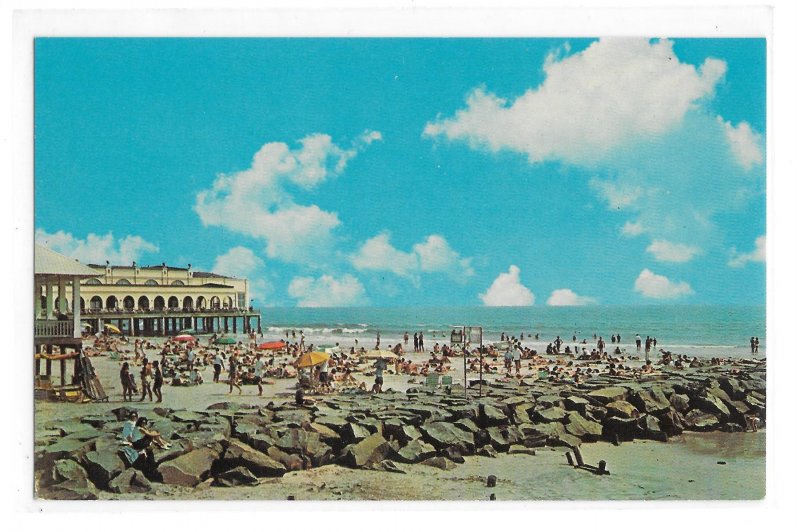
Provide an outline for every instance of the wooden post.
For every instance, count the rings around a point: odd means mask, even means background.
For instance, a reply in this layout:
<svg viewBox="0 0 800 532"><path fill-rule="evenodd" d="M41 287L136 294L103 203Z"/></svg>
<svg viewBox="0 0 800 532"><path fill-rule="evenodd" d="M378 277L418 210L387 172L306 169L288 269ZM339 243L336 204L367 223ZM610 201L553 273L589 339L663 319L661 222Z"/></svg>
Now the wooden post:
<svg viewBox="0 0 800 532"><path fill-rule="evenodd" d="M494 475L489 475L487 478L487 487L495 487L496 485L497 477Z"/></svg>
<svg viewBox="0 0 800 532"><path fill-rule="evenodd" d="M62 387L66 386L66 359L61 359L60 362L60 379L61 385Z"/></svg>
<svg viewBox="0 0 800 532"><path fill-rule="evenodd" d="M580 467L584 466L584 462L581 454L579 448L576 446L572 448L578 467Z"/></svg>
<svg viewBox="0 0 800 532"><path fill-rule="evenodd" d="M606 463L604 460L600 460L598 465L597 474L603 475L608 473L606 470Z"/></svg>
<svg viewBox="0 0 800 532"><path fill-rule="evenodd" d="M572 456L572 455L569 451L565 453L565 455L570 466L575 466Z"/></svg>

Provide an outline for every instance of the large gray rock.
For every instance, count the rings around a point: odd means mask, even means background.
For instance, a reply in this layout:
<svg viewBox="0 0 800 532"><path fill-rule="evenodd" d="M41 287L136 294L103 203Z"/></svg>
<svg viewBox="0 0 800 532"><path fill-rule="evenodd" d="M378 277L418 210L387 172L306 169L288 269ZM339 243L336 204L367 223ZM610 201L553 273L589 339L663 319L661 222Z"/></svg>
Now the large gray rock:
<svg viewBox="0 0 800 532"><path fill-rule="evenodd" d="M455 463L441 456L437 456L435 457L429 458L421 462L421 464L426 465L440 469L445 470L449 470L453 469L457 467Z"/></svg>
<svg viewBox="0 0 800 532"><path fill-rule="evenodd" d="M734 400L743 400L746 395L746 389L738 379L725 377L722 377L718 379L721 388Z"/></svg>
<svg viewBox="0 0 800 532"><path fill-rule="evenodd" d="M219 458L219 454L215 449L205 448L199 448L183 455L173 460L167 461L158 466L158 470L165 484L193 487L199 484L208 477L215 461Z"/></svg>
<svg viewBox="0 0 800 532"><path fill-rule="evenodd" d="M712 415L720 419L726 419L730 416L730 412L721 399L710 393L705 393L694 398L692 402L695 408Z"/></svg>
<svg viewBox="0 0 800 532"><path fill-rule="evenodd" d="M103 452L91 451L86 453L83 459L83 464L90 478L95 485L102 489L106 489L110 480L125 470L125 464L116 451L114 452Z"/></svg>
<svg viewBox="0 0 800 532"><path fill-rule="evenodd" d="M436 455L436 449L432 446L420 440L413 440L408 442L405 446L401 447L397 453L397 460L407 463L417 463L432 457Z"/></svg>
<svg viewBox="0 0 800 532"><path fill-rule="evenodd" d="M371 432L365 427L359 424L353 423L347 423L341 430L339 434L344 444L348 444L358 442L370 436Z"/></svg>
<svg viewBox="0 0 800 532"><path fill-rule="evenodd" d="M61 459L50 464L40 479L36 496L43 499L66 500L94 500L98 498L98 492L96 488L90 481L87 473L76 461Z"/></svg>
<svg viewBox="0 0 800 532"><path fill-rule="evenodd" d="M608 415L623 418L638 418L640 413L636 407L627 401L618 400L605 404L608 411Z"/></svg>
<svg viewBox="0 0 800 532"><path fill-rule="evenodd" d="M496 450L503 452L507 451L512 444L514 444L523 439L523 434L514 426L506 426L502 427L490 427L486 429L488 436L488 443L492 445Z"/></svg>
<svg viewBox="0 0 800 532"><path fill-rule="evenodd" d="M690 399L688 395L679 393L673 393L670 397L669 401L672 407L678 412L682 414L688 412L690 409Z"/></svg>
<svg viewBox="0 0 800 532"><path fill-rule="evenodd" d="M616 401L626 400L627 394L627 389L619 386L614 386L603 388L589 392L588 397L597 401L603 404L605 404Z"/></svg>
<svg viewBox="0 0 800 532"><path fill-rule="evenodd" d="M486 401L479 403L479 416L476 423L482 428L491 427L507 424L509 422L508 417L501 408Z"/></svg>
<svg viewBox="0 0 800 532"><path fill-rule="evenodd" d="M704 412L698 409L693 409L684 416L684 422L687 429L697 431L712 431L719 427L719 419L713 414Z"/></svg>
<svg viewBox="0 0 800 532"><path fill-rule="evenodd" d="M310 462L304 461L301 456L294 454L290 454L283 451L278 448L273 446L273 447L268 448L266 453L268 457L283 465L287 471L300 471L306 469L306 465L311 466Z"/></svg>
<svg viewBox="0 0 800 532"><path fill-rule="evenodd" d="M113 493L121 494L132 493L146 493L152 490L152 483L146 478L142 472L130 467L112 479L109 484L107 489Z"/></svg>
<svg viewBox="0 0 800 532"><path fill-rule="evenodd" d="M446 422L433 422L422 425L420 429L425 440L430 443L436 448L440 450L449 447L454 446L461 450L462 454L473 454L475 449L474 439L472 434L457 427L454 424Z"/></svg>
<svg viewBox="0 0 800 532"><path fill-rule="evenodd" d="M674 409L670 409L667 413L661 414L659 418L661 427L667 436L673 436L681 434L685 428L683 416Z"/></svg>
<svg viewBox="0 0 800 532"><path fill-rule="evenodd" d="M667 441L667 436L666 431L662 430L660 422L658 418L649 414L647 414L638 419L638 426L640 430L638 435L643 438L655 440L664 442Z"/></svg>
<svg viewBox="0 0 800 532"><path fill-rule="evenodd" d="M261 477L279 477L286 473L286 467L281 463L260 452L246 444L234 440L230 444L223 455L220 461L220 468L225 469L232 469L238 467L245 467L256 476Z"/></svg>
<svg viewBox="0 0 800 532"><path fill-rule="evenodd" d="M58 441L36 452L36 468L44 468L51 464L57 460L73 458L77 460L82 460L84 455L93 449L94 441L84 441L67 437L63 437Z"/></svg>
<svg viewBox="0 0 800 532"><path fill-rule="evenodd" d="M568 412L562 408L555 406L539 410L535 410L531 415L531 419L538 422L548 423L557 422L562 422L567 419Z"/></svg>
<svg viewBox="0 0 800 532"><path fill-rule="evenodd" d="M587 405L586 404L583 414L585 417L591 421L594 421L598 423L602 423L604 419L608 416L608 412L607 408L601 406Z"/></svg>
<svg viewBox="0 0 800 532"><path fill-rule="evenodd" d="M421 434L415 426L409 425L398 418L390 418L383 422L383 436L388 439L393 439L404 444L410 441L415 440L421 437Z"/></svg>
<svg viewBox="0 0 800 532"><path fill-rule="evenodd" d="M349 445L344 448L343 453L339 461L343 465L351 467L359 468L371 465L382 461L393 451L388 441L384 439L381 434L376 433L365 438L359 442Z"/></svg>
<svg viewBox="0 0 800 532"><path fill-rule="evenodd" d="M572 411L577 411L581 413L585 412L586 407L591 404L589 400L583 397L572 395L564 398L563 402L566 409Z"/></svg>
<svg viewBox="0 0 800 532"><path fill-rule="evenodd" d="M670 402L661 388L655 387L648 390L641 390L631 394L629 402L635 406L640 412L657 415L670 409Z"/></svg>
<svg viewBox="0 0 800 532"><path fill-rule="evenodd" d="M565 426L565 430L570 434L579 438L583 441L597 441L602 434L603 428L601 424L585 418L576 411L571 411L568 415L568 420Z"/></svg>
<svg viewBox="0 0 800 532"><path fill-rule="evenodd" d="M216 477L216 484L223 487L246 486L258 485L258 479L248 468L241 466L223 472Z"/></svg>
<svg viewBox="0 0 800 532"><path fill-rule="evenodd" d="M623 418L615 416L608 416L603 422L603 437L611 441L617 439L620 441L632 441L638 432L637 420L632 418Z"/></svg>

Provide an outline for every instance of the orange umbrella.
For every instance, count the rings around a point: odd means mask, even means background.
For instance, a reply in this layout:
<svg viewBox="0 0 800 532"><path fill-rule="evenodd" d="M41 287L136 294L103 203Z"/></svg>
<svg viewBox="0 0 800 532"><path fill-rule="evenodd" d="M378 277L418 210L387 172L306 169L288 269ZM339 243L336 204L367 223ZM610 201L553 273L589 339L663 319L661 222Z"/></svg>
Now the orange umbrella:
<svg viewBox="0 0 800 532"><path fill-rule="evenodd" d="M316 351L302 354L297 360L297 368L312 367L321 364L329 359L330 357L327 353L321 352Z"/></svg>
<svg viewBox="0 0 800 532"><path fill-rule="evenodd" d="M266 342L258 345L256 349L263 350L280 350L285 348L287 344L281 340L280 341Z"/></svg>

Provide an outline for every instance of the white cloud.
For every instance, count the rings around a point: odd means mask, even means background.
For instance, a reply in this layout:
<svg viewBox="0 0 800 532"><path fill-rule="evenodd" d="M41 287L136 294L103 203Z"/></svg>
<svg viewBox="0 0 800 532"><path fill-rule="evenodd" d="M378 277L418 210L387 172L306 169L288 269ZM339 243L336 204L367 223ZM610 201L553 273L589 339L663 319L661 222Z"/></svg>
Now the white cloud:
<svg viewBox="0 0 800 532"><path fill-rule="evenodd" d="M762 149L762 144L763 140L761 136L752 130L751 126L746 122L741 122L735 127L729 122L723 120L723 118L718 116L717 119L719 123L723 125L727 139L731 149L737 160L744 170L750 170L753 166L762 164L764 160L764 155Z"/></svg>
<svg viewBox="0 0 800 532"><path fill-rule="evenodd" d="M663 262L670 262L683 263L689 261L702 251L699 248L683 244L670 242L665 240L654 240L648 247L646 251L652 254L656 260Z"/></svg>
<svg viewBox="0 0 800 532"><path fill-rule="evenodd" d="M248 248L241 246L236 246L216 258L212 271L219 274L239 278L248 279L250 297L260 302L266 303L266 296L273 291L272 285L263 277L264 261Z"/></svg>
<svg viewBox="0 0 800 532"><path fill-rule="evenodd" d="M648 298L657 299L674 299L695 293L688 283L682 281L676 282L671 281L665 276L656 274L648 269L644 269L640 274L636 280L634 286L635 291Z"/></svg>
<svg viewBox="0 0 800 532"><path fill-rule="evenodd" d="M319 278L307 277L295 277L288 286L288 292L291 297L298 300L298 307L335 307L363 305L368 302L364 288L360 281L352 275L347 274L338 279L330 275L323 275Z"/></svg>
<svg viewBox="0 0 800 532"><path fill-rule="evenodd" d="M528 288L521 284L519 276L521 270L515 265L510 265L508 273L500 273L486 292L479 295L485 306L530 306L534 304L535 300L535 296Z"/></svg>
<svg viewBox="0 0 800 532"><path fill-rule="evenodd" d="M729 267L740 268L750 262L766 262L766 235L761 235L755 241L755 248L753 251L746 253L737 253L736 248L732 248L731 252L732 257L728 263Z"/></svg>
<svg viewBox="0 0 800 532"><path fill-rule="evenodd" d="M584 306L598 303L596 299L591 297L580 296L570 289L556 289L551 294L547 301L547 305L552 306Z"/></svg>
<svg viewBox="0 0 800 532"><path fill-rule="evenodd" d="M379 132L366 131L349 149L343 149L333 143L330 136L323 134L314 134L301 139L299 148L292 150L287 144L280 142L267 143L254 155L250 168L230 174L220 174L211 187L198 193L194 208L205 226L219 226L235 232L264 240L267 257L293 262L311 262L331 245L333 231L341 223L336 213L326 211L315 205L298 205L289 190L293 186L306 190L312 190L327 180L342 173L351 159L363 148L381 137Z"/></svg>
<svg viewBox="0 0 800 532"><path fill-rule="evenodd" d="M538 87L530 89L511 103L479 87L467 97L466 108L458 111L453 118L440 118L426 125L424 134L431 137L443 136L450 140L464 140L475 146L482 146L494 151L508 149L526 154L531 162L559 159L569 162L599 161L611 149L636 137L659 134L678 124L697 101L711 94L728 67L723 61L708 57L699 69L679 61L673 51L673 42L666 40L651 42L646 39L610 38L597 41L581 52L561 59L555 53L548 57L543 67L545 79Z"/></svg>
<svg viewBox="0 0 800 532"><path fill-rule="evenodd" d="M37 229L35 233L36 242L58 252L85 263L98 264L104 264L107 260L113 265L129 265L134 261L138 261L144 253L153 253L158 251L159 247L138 236L128 236L116 240L111 232L105 235L98 235L91 233L84 239L76 238L70 233L59 231L51 234L42 229Z"/></svg>
<svg viewBox="0 0 800 532"><path fill-rule="evenodd" d="M364 242L357 252L350 257L351 262L356 269L360 270L389 271L399 276L411 279L416 283L421 273L444 273L459 281L474 275L474 270L471 265L471 259L461 257L459 253L452 249L444 237L437 235L430 235L423 241L413 245L411 252L404 252L394 247L390 242L390 236L389 232L384 232Z"/></svg>
<svg viewBox="0 0 800 532"><path fill-rule="evenodd" d="M589 182L590 187L596 191L600 197L607 201L609 209L621 209L634 205L637 200L642 197L644 192L642 187L600 180L596 178L592 178Z"/></svg>
<svg viewBox="0 0 800 532"><path fill-rule="evenodd" d="M640 221L631 222L631 221L627 221L621 229L621 233L625 236L631 237L641 235L644 231L644 227Z"/></svg>

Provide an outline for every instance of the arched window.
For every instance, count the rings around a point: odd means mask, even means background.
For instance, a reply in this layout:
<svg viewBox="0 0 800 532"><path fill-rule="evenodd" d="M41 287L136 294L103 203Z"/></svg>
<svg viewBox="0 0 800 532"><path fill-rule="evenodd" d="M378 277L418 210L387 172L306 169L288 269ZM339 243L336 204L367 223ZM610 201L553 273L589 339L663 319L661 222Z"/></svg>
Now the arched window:
<svg viewBox="0 0 800 532"><path fill-rule="evenodd" d="M103 306L102 299L100 296L93 296L90 300L90 309L93 310L101 310Z"/></svg>
<svg viewBox="0 0 800 532"><path fill-rule="evenodd" d="M125 296L123 300L123 306L125 310L133 310L134 308L135 302L133 297L131 296Z"/></svg>
<svg viewBox="0 0 800 532"><path fill-rule="evenodd" d="M168 307L171 309L175 309L179 308L179 301L177 297L173 296L171 296L168 301Z"/></svg>
<svg viewBox="0 0 800 532"><path fill-rule="evenodd" d="M218 310L220 309L220 301L219 297L215 296L213 296L210 301L210 303L211 309Z"/></svg>
<svg viewBox="0 0 800 532"><path fill-rule="evenodd" d="M149 303L149 298L145 296L140 296L138 299L138 309L141 310L149 310L150 302Z"/></svg>
<svg viewBox="0 0 800 532"><path fill-rule="evenodd" d="M112 310L117 308L118 301L116 297L112 295L113 296L109 296L106 300L106 306L105 304L106 309Z"/></svg>
<svg viewBox="0 0 800 532"><path fill-rule="evenodd" d="M205 309L206 307L206 299L202 296L198 296L197 300L196 301L196 307L199 309Z"/></svg>
<svg viewBox="0 0 800 532"><path fill-rule="evenodd" d="M148 279L144 284L146 286L158 286L158 282L157 281L152 279Z"/></svg>
<svg viewBox="0 0 800 532"><path fill-rule="evenodd" d="M91 278L85 281L85 285L101 285L102 283L99 279L93 278Z"/></svg>
<svg viewBox="0 0 800 532"><path fill-rule="evenodd" d="M191 297L190 296L186 296L183 300L183 308L186 309L192 309L193 307L193 301Z"/></svg>
<svg viewBox="0 0 800 532"><path fill-rule="evenodd" d="M85 302L83 297L80 297L80 308L82 311L85 310Z"/></svg>
<svg viewBox="0 0 800 532"><path fill-rule="evenodd" d="M165 302L163 297L161 296L157 296L154 300L154 306L155 310L159 311L163 310L165 306Z"/></svg>
<svg viewBox="0 0 800 532"><path fill-rule="evenodd" d="M131 285L131 283L129 280L125 279L120 279L114 284L119 285Z"/></svg>
<svg viewBox="0 0 800 532"><path fill-rule="evenodd" d="M173 286L185 286L185 284L183 281L179 280L175 280L170 284Z"/></svg>
<svg viewBox="0 0 800 532"><path fill-rule="evenodd" d="M233 299L229 296L225 298L224 307L229 309L233 309Z"/></svg>

